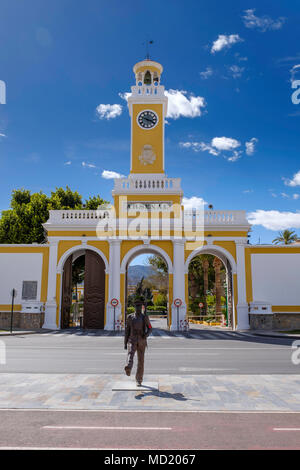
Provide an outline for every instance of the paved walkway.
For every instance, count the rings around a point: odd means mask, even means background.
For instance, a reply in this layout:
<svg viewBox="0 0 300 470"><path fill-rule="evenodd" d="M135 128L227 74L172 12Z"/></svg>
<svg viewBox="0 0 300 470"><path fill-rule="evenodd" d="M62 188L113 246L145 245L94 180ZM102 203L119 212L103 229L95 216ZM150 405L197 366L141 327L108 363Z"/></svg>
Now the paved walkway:
<svg viewBox="0 0 300 470"><path fill-rule="evenodd" d="M300 411L300 375L227 375L177 376L163 375L159 376L147 375L144 382L158 382L159 391L140 392L130 391L111 391L115 383L129 380L123 375L55 374L14 374L0 373L0 408L59 409L69 410L73 409L90 410L165 410L188 411L196 410L209 411Z"/></svg>

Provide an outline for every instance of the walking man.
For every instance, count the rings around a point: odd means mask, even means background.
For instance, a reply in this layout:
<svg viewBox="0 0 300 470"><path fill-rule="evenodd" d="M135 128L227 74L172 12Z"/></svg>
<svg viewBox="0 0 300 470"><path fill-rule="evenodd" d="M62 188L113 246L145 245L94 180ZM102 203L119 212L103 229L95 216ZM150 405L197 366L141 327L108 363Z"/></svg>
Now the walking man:
<svg viewBox="0 0 300 470"><path fill-rule="evenodd" d="M127 361L124 369L127 376L130 376L133 365L134 356L136 351L138 360L136 376L136 385L141 387L144 373L144 355L147 344L147 340L152 328L148 316L142 313L142 302L135 302L135 313L128 316L127 319L125 331L124 345L124 349L128 348Z"/></svg>

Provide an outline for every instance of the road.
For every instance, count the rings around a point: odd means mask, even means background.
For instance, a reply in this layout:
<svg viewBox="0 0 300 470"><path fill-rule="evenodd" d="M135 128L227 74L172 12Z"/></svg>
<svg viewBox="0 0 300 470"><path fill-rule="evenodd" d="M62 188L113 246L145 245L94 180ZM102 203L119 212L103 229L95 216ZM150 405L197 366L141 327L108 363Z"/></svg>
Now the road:
<svg viewBox="0 0 300 470"><path fill-rule="evenodd" d="M168 332L162 329L154 327L153 334L148 341L148 349L146 353L145 374L194 374L300 374L300 367L293 364L291 360L292 351L291 347L293 340L276 338L252 337L231 331L192 329L185 335ZM126 354L123 347L123 337L112 333L100 331L89 331L64 330L52 333L2 337L6 348L6 365L0 365L0 372L23 373L64 373L117 374L122 372Z"/></svg>
<svg viewBox="0 0 300 470"><path fill-rule="evenodd" d="M172 450L174 455L178 449L294 449L300 449L300 413L243 413L163 412L104 412L20 410L0 411L0 419L5 425L0 428L0 449L30 449L34 448L53 449L121 449Z"/></svg>
<svg viewBox="0 0 300 470"><path fill-rule="evenodd" d="M182 449L300 449L300 411L299 379L300 367L291 362L293 339L257 337L230 331L193 328L186 334L166 332L158 320L153 322L153 335L149 338L146 359L145 374L160 383L159 393L112 392L112 382L122 379L126 352L123 348L123 336L117 333L69 330L28 335L6 336L0 337L6 349L6 364L0 364L0 422L5 423L0 429L0 449L17 448L72 448L173 450Z"/></svg>

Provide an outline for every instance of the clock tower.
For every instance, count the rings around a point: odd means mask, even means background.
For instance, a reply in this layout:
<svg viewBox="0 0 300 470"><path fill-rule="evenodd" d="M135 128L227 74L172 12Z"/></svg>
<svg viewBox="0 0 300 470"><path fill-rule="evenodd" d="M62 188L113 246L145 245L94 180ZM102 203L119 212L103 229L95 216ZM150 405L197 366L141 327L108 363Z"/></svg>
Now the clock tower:
<svg viewBox="0 0 300 470"><path fill-rule="evenodd" d="M132 92L128 100L128 105L131 118L131 161L130 174L147 174L164 175L165 170L164 165L164 122L167 111L167 98L164 93L164 87L160 83L161 76L163 69L162 65L149 59L146 59L134 65L133 69L135 76L136 84L130 88Z"/></svg>
<svg viewBox="0 0 300 470"><path fill-rule="evenodd" d="M138 214L146 219L149 215L153 218L165 217L169 218L178 217L181 212L182 191L180 184L180 178L168 178L165 172L164 149L164 123L167 112L168 99L164 92L164 87L160 83L163 68L161 64L147 58L139 62L133 67L136 83L131 88L131 93L128 99L128 106L131 119L131 144L130 173L128 178L116 178L113 193L117 217L121 219L134 218Z"/></svg>

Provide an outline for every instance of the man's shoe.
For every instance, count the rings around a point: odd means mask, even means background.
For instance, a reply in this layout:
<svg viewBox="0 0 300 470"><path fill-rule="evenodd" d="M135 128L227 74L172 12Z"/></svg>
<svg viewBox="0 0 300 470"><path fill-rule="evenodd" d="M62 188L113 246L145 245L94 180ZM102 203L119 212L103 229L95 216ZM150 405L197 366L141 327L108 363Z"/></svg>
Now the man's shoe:
<svg viewBox="0 0 300 470"><path fill-rule="evenodd" d="M142 385L142 382L140 381L136 381L136 385L139 387L143 386Z"/></svg>
<svg viewBox="0 0 300 470"><path fill-rule="evenodd" d="M124 369L127 376L130 376L131 372L131 369L127 366L125 366Z"/></svg>

